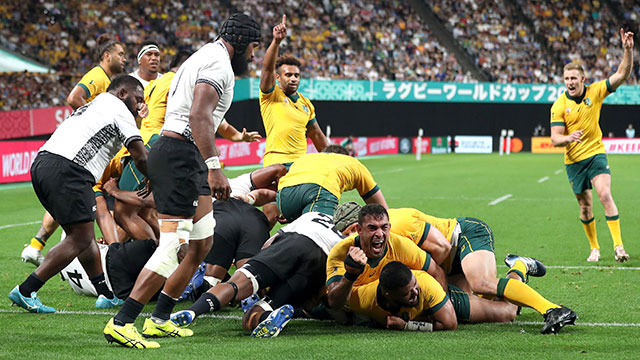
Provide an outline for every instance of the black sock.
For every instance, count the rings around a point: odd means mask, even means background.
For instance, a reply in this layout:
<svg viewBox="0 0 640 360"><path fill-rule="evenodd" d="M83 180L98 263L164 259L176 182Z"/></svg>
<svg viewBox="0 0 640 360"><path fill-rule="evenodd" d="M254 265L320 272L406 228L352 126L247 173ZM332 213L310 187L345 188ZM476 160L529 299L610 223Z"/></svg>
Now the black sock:
<svg viewBox="0 0 640 360"><path fill-rule="evenodd" d="M95 277L89 279L92 284L95 288L98 295L103 295L107 298L110 299L114 298L114 295L108 287L106 281L104 274L105 273L100 273L99 275L93 276Z"/></svg>
<svg viewBox="0 0 640 360"><path fill-rule="evenodd" d="M221 307L219 299L214 295L208 292L206 292L188 309L194 311L196 316L206 313L216 311Z"/></svg>
<svg viewBox="0 0 640 360"><path fill-rule="evenodd" d="M35 291L36 292L43 286L45 282L40 279L35 273L30 274L28 278L19 286L19 291L23 296L27 297L31 297L31 293Z"/></svg>
<svg viewBox="0 0 640 360"><path fill-rule="evenodd" d="M133 299L128 297L125 301L121 309L115 317L114 322L115 325L123 326L128 323L133 323L144 307L144 305Z"/></svg>
<svg viewBox="0 0 640 360"><path fill-rule="evenodd" d="M172 311L177 301L169 296L163 292L161 292L158 298L156 306L152 314L152 318L160 320L165 321L169 320Z"/></svg>

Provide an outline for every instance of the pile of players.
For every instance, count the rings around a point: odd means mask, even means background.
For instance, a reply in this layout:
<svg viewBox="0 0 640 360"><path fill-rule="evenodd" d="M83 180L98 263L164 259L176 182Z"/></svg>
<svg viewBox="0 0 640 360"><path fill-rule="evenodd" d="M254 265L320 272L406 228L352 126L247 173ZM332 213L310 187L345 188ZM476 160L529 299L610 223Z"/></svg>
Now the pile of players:
<svg viewBox="0 0 640 360"><path fill-rule="evenodd" d="M69 102L79 106L40 150L30 171L37 196L51 217L41 230L49 235L58 223L64 230L64 240L52 248L43 260L35 245L43 245L42 236L37 236L23 253L23 258L40 266L8 295L15 304L37 314L56 312L37 298L37 291L59 271L79 291L85 288L98 297L97 308L122 307L102 330L107 341L134 348L155 348L161 346L148 338L193 336L189 325L200 315L240 301L244 312L242 324L255 337L276 337L292 317L329 317L344 323L367 324L390 329L423 331L454 330L459 323L512 322L522 306L533 308L545 318L542 333L557 333L563 326L574 323L578 316L569 308L550 302L527 284L529 276L541 277L547 270L537 259L508 254L505 261L509 269L503 278L497 275L493 234L486 222L470 217L443 219L427 215L416 209L389 209L381 190L366 167L339 145L331 145L318 126L313 104L297 91L300 78L300 61L288 55L278 57L278 49L287 32L285 16L273 29L273 39L266 52L260 84L260 108L267 136L263 168L234 179L225 178L215 144L215 131L235 141L255 141L258 133L239 132L223 120L233 98L234 76L245 72L261 39L258 23L245 14L234 14L222 25L219 37L193 54L177 54L171 72L160 76L144 66L146 57L160 56L157 44L143 44L138 54L138 78L106 71L122 65L122 45L112 41L103 44L102 61L72 91ZM133 324L146 303L156 297L157 305L140 334ZM339 205L342 192L356 189L366 205L349 202ZM93 222L96 217L108 246L100 250L94 238ZM188 309L172 313L176 303L187 296L196 300ZM277 221L288 223L269 239L269 231ZM308 136L320 153L306 154ZM112 217L104 193L115 198ZM233 263L238 268L230 277L227 272Z"/></svg>

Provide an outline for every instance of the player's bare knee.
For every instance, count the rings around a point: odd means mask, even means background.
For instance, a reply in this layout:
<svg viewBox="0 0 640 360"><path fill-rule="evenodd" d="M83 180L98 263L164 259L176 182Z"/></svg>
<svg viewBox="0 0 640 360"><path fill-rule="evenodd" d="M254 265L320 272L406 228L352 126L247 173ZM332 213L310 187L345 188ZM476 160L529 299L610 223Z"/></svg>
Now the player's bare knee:
<svg viewBox="0 0 640 360"><path fill-rule="evenodd" d="M492 279L478 278L469 279L469 285L471 289L474 293L491 295L495 295L497 292L497 280Z"/></svg>

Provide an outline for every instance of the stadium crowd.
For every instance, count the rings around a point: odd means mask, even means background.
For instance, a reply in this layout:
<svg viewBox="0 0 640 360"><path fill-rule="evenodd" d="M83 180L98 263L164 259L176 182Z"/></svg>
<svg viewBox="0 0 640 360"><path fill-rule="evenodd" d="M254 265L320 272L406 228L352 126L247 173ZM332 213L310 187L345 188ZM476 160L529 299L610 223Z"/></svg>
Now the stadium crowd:
<svg viewBox="0 0 640 360"><path fill-rule="evenodd" d="M464 1L440 0L431 5L434 12L456 39L474 59L477 66L487 74L490 80L503 83L521 83L552 82L557 83L562 81L560 72L554 63L548 57L541 44L535 40L533 31L519 20L513 10L512 6L494 0Z"/></svg>
<svg viewBox="0 0 640 360"><path fill-rule="evenodd" d="M235 10L256 14L265 34L269 33L269 25L277 23L279 15L285 8L291 21L301 31L283 44L285 50L304 60L302 68L305 78L336 79L475 82L470 74L463 71L455 56L444 48L410 4L395 0L356 1L340 0L303 2L298 0L244 2L236 0L230 2L216 1L213 6L196 1L148 1L134 0L129 2L72 0L64 2L7 0L0 3L0 46L49 66L56 75L0 74L1 80L25 79L19 87L3 86L2 110L61 105L64 94L95 62L96 37L109 32L126 45L127 55L126 73L135 70L137 46L146 39L157 40L164 55L161 68L167 70L169 58L181 49L196 49L217 36L216 31L222 20ZM516 3L499 0L465 1L439 0L430 4L433 11L491 81L527 83L561 83L560 69L567 60L585 63L589 78L598 79L614 70L621 51L614 24L619 23L608 3L570 1L561 3L546 1L531 2L520 0ZM639 23L634 11L634 2L617 0L618 8L624 9L624 21L637 28ZM256 52L257 62L250 67L252 77L260 77L261 59L266 47ZM628 83L637 83L640 69L637 65ZM37 95L41 88L51 90Z"/></svg>

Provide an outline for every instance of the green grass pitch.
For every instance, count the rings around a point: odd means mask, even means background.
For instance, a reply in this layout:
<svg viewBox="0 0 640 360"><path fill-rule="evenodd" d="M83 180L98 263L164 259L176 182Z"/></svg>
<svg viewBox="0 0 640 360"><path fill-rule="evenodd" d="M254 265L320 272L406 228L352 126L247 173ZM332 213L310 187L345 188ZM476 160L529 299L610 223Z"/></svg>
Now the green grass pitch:
<svg viewBox="0 0 640 360"><path fill-rule="evenodd" d="M58 277L51 279L38 293L44 303L58 309L59 313L50 315L31 314L10 305L6 294L34 270L34 266L20 262L21 247L37 232L43 211L29 184L0 185L0 238L3 248L0 258L0 359L22 358L35 359L97 358L112 359L144 358L151 354L164 358L205 358L228 359L289 358L349 359L376 358L469 358L538 359L633 358L638 356L637 336L640 330L640 283L637 279L640 271L640 212L638 167L640 157L629 155L609 155L613 177L613 195L621 215L623 239L631 260L621 266L614 261L612 243L605 221L602 207L596 199L594 209L602 255L600 263L586 263L589 247L578 218L578 207L567 180L560 155L513 154L509 156L448 154L423 156L421 161L402 155L363 159L380 186L390 207L414 207L440 217L472 216L486 221L494 230L499 275L507 272L502 260L508 252L540 258L549 268L546 277L532 279L529 284L550 300L570 307L579 314L577 325L564 328L559 335L539 335L543 317L531 309L524 309L514 324L462 325L454 332L432 333L399 332L340 326L334 323L308 320L292 320L279 337L272 339L252 339L240 326L240 309L228 309L198 319L192 327L195 337L184 339L160 339L161 349L138 351L107 344L101 330L115 310L98 310L94 308L95 299L77 295ZM357 194L353 192L344 195L341 201L358 200ZM59 230L49 241L47 249L59 241ZM235 176L247 170L229 169L226 175ZM152 312L153 303L143 309L146 314ZM140 328L145 317L140 317L135 324ZM186 308L189 304L178 304L178 309ZM509 195L505 200L489 205Z"/></svg>

